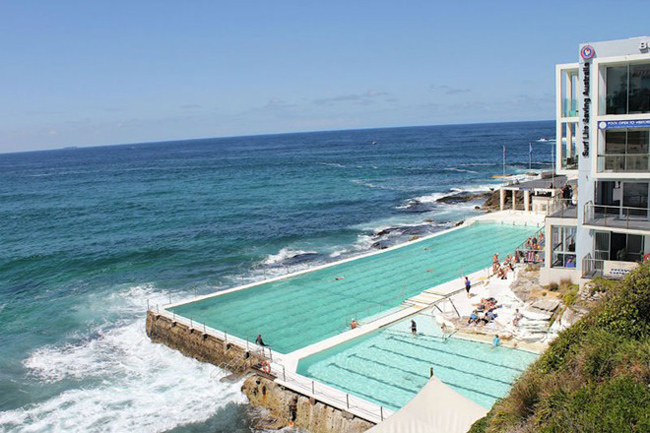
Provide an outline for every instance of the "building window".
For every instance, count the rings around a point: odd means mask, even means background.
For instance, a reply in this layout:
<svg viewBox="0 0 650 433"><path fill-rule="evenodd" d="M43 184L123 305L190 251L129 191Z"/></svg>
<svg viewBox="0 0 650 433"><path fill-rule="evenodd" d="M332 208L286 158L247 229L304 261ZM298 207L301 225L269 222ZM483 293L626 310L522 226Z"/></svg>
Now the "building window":
<svg viewBox="0 0 650 433"><path fill-rule="evenodd" d="M575 241L576 227L552 226L551 229L552 262L552 267L573 268L577 267L576 266Z"/></svg>
<svg viewBox="0 0 650 433"><path fill-rule="evenodd" d="M643 63L620 66L606 67L606 113L599 114L627 114L646 113L650 112L650 63Z"/></svg>
<svg viewBox="0 0 650 433"><path fill-rule="evenodd" d="M600 171L626 172L647 172L650 167L649 161L650 147L650 130L644 129L630 129L628 130L609 130L605 131L605 150L604 155L599 155L599 167Z"/></svg>
<svg viewBox="0 0 650 433"><path fill-rule="evenodd" d="M600 232L596 231L594 239L594 259L599 260L626 261L631 262L638 262L642 260L644 249L644 236L639 235L611 232Z"/></svg>

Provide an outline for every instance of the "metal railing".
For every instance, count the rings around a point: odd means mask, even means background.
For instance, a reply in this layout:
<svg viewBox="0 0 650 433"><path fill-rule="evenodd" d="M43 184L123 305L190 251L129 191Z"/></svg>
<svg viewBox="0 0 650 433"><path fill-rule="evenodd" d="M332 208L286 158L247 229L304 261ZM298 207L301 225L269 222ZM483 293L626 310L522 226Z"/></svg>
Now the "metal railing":
<svg viewBox="0 0 650 433"><path fill-rule="evenodd" d="M604 260L593 259L591 253L589 253L582 259L582 278L594 278L598 276L602 276L604 264Z"/></svg>
<svg viewBox="0 0 650 433"><path fill-rule="evenodd" d="M275 377L280 384L294 391L340 409L349 411L367 420L374 422L381 422L388 416L392 415L393 411L363 399L336 389L322 383L296 373L289 372L283 364L276 361L272 361L267 364L271 367L266 373Z"/></svg>
<svg viewBox="0 0 650 433"><path fill-rule="evenodd" d="M650 225L648 215L649 208L633 207L628 207L605 205L595 205L591 201L585 204L584 213L584 224L616 228L635 228L650 229Z"/></svg>
<svg viewBox="0 0 650 433"><path fill-rule="evenodd" d="M556 197L548 204L547 209L546 216L550 216L556 218L577 218L577 208L574 199L568 199Z"/></svg>
<svg viewBox="0 0 650 433"><path fill-rule="evenodd" d="M206 325L205 322L199 322L191 318L184 317L167 310L159 305L152 305L147 299L147 311L171 319L173 327L182 324L187 326L190 331L201 332L205 337L209 335L222 340L226 344L230 344L240 347L258 358L259 363L249 365L253 370L257 370L282 381L283 385L295 391L318 400L342 410L347 410L362 418L375 423L380 422L393 413L393 411L365 400L335 389L321 383L288 371L276 352L275 355L270 346L261 346L234 336ZM237 361L223 362L218 367L228 369L237 366ZM214 373L213 379L221 378L222 372ZM241 362L246 363L247 359Z"/></svg>
<svg viewBox="0 0 650 433"><path fill-rule="evenodd" d="M598 172L649 172L650 162L650 154L614 154L608 153L604 154L598 155Z"/></svg>

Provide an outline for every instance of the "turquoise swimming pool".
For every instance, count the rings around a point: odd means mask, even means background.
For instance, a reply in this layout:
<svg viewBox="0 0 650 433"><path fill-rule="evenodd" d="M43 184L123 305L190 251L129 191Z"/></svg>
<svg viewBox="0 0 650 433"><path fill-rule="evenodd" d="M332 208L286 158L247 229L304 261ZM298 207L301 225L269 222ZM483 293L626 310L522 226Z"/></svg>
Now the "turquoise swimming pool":
<svg viewBox="0 0 650 433"><path fill-rule="evenodd" d="M488 344L452 338L443 341L440 330L432 317L421 315L415 317L418 328L418 336L411 335L409 319L343 344L300 361L298 373L388 408L396 410L405 405L428 382L431 366L438 378L460 394L487 408L491 407L497 399L506 396L515 378L539 356L529 352L502 347L494 348Z"/></svg>
<svg viewBox="0 0 650 433"><path fill-rule="evenodd" d="M358 320L398 306L407 298L429 288L490 266L492 256L496 251L502 256L509 253L538 229L529 227L481 223L475 223L470 226L389 251L283 279L260 284L250 288L192 302L170 308L175 313L252 342L259 333L267 344L280 353L288 353L348 330L349 321L353 317Z"/></svg>

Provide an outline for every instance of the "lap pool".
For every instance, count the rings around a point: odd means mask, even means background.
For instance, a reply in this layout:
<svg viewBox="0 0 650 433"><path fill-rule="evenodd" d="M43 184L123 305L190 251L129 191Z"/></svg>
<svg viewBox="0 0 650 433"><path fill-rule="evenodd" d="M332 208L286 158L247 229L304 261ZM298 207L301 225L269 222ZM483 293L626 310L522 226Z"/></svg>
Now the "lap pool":
<svg viewBox="0 0 650 433"><path fill-rule="evenodd" d="M491 407L497 399L506 396L515 378L539 356L529 352L502 347L494 348L489 344L453 338L442 340L440 330L432 317L420 315L415 317L418 328L418 336L413 336L409 330L410 320L402 321L383 329L340 345L302 360L298 367L298 373L393 410L397 410L406 404L428 382L430 368L433 367L435 376L460 394L487 408Z"/></svg>
<svg viewBox="0 0 650 433"><path fill-rule="evenodd" d="M346 331L351 317L361 320L370 315L397 307L406 299L434 286L459 278L463 274L471 273L490 266L492 255L497 251L502 258L535 232L538 228L477 222L468 226L421 241L410 243L402 247L281 279L262 283L249 288L203 299L169 308L174 313L253 342L258 334L262 334L264 341L279 353L288 353Z"/></svg>

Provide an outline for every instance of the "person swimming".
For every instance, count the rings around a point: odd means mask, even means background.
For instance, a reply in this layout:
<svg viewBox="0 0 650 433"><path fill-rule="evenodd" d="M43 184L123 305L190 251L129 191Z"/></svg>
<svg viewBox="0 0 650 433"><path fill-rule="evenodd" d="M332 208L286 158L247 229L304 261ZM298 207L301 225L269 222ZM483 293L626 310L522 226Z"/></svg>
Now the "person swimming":
<svg viewBox="0 0 650 433"><path fill-rule="evenodd" d="M350 324L351 329L356 329L359 325L355 318L352 318Z"/></svg>
<svg viewBox="0 0 650 433"><path fill-rule="evenodd" d="M417 335L417 325L415 321L413 320L411 320L411 323L410 328L413 335Z"/></svg>

